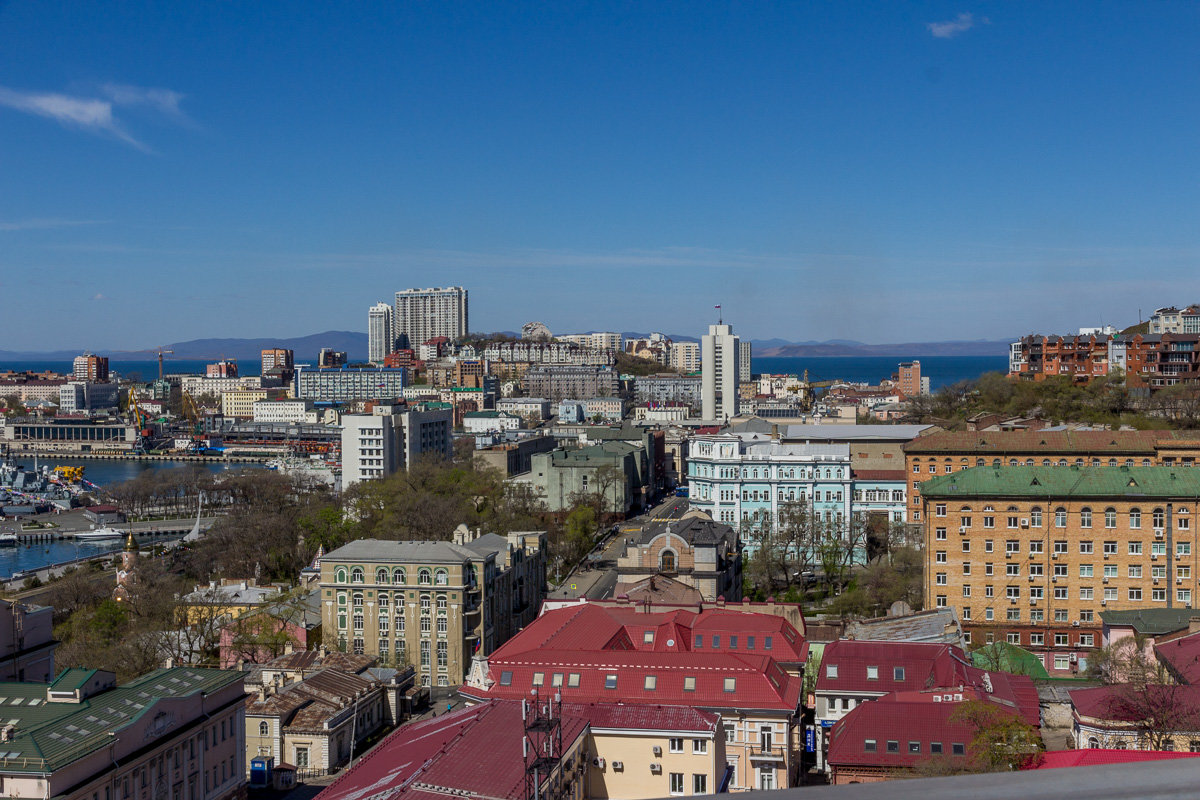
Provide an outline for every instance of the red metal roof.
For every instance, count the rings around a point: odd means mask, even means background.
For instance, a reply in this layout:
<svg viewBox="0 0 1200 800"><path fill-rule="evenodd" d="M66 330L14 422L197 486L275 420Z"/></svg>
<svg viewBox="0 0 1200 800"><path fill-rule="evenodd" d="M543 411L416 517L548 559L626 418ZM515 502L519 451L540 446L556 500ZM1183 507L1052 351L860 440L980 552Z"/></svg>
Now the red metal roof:
<svg viewBox="0 0 1200 800"><path fill-rule="evenodd" d="M861 703L835 724L832 730L827 762L835 768L843 766L911 767L938 754L933 751L935 743L940 744L943 757L964 758L970 754L970 744L975 732L969 724L950 720L951 715L960 706L959 702L934 702L924 699L913 702L895 699L889 696L873 702ZM888 752L888 742L895 742L895 752ZM956 756L954 752L956 743L963 751ZM874 752L867 749L869 742L874 742Z"/></svg>
<svg viewBox="0 0 1200 800"><path fill-rule="evenodd" d="M1171 714L1178 723L1178 730L1200 730L1200 685L1148 685L1137 691L1128 685L1119 684L1072 690L1069 694L1075 715L1115 723L1133 723L1145 718L1147 713L1156 713L1157 709L1172 708Z"/></svg>
<svg viewBox="0 0 1200 800"><path fill-rule="evenodd" d="M614 702L719 707L735 706L794 711L800 700L801 681L785 672L776 661L802 662L807 652L806 642L785 619L772 615L718 609L645 613L630 607L583 604L549 610L488 658L491 686L486 690L464 687L463 694L483 698L522 698L537 685L560 690L565 702Z"/></svg>
<svg viewBox="0 0 1200 800"><path fill-rule="evenodd" d="M1098 749L1075 750L1045 752L1038 761L1025 769L1044 769L1129 763L1180 758L1192 758L1200 756L1200 753L1132 750Z"/></svg>
<svg viewBox="0 0 1200 800"><path fill-rule="evenodd" d="M1040 726L1040 714L1037 690L1030 678L999 671L986 671L972 665L960 648L945 644L859 640L839 640L825 647L815 688L816 692L836 694L892 694L951 689L969 692L980 698L994 702L1019 714L1032 726ZM830 677L828 667L837 665L837 677ZM903 669L902 678L897 680L897 668ZM875 678L870 678L868 668L874 668Z"/></svg>
<svg viewBox="0 0 1200 800"><path fill-rule="evenodd" d="M1155 646L1155 652L1159 660L1163 662L1177 675L1179 679L1190 684L1200 683L1200 634L1192 634Z"/></svg>
<svg viewBox="0 0 1200 800"><path fill-rule="evenodd" d="M523 798L525 774L522 754L523 728L521 703L495 701L464 708L434 719L407 725L395 731L316 797L322 800L433 800L451 794L463 798ZM591 726L597 728L663 730L682 733L717 733L718 715L683 707L608 704L563 704L561 712L562 738L565 750Z"/></svg>

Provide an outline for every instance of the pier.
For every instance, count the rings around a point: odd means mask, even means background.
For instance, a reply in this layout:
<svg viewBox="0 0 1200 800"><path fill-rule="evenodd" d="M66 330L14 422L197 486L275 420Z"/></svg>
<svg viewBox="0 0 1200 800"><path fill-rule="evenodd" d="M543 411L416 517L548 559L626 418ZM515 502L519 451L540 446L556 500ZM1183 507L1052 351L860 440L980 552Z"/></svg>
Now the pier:
<svg viewBox="0 0 1200 800"><path fill-rule="evenodd" d="M200 463L264 463L278 457L278 455L263 454L259 455L219 455L176 453L156 453L152 454L114 451L98 452L84 452L54 449L50 450L22 448L12 446L8 449L12 456L36 456L42 458L59 458L126 461L180 461Z"/></svg>

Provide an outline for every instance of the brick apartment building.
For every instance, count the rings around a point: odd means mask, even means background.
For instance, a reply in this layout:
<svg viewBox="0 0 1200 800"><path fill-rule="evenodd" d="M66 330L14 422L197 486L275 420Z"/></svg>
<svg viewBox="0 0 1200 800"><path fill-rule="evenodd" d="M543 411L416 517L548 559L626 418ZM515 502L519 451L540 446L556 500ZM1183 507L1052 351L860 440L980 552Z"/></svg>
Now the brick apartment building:
<svg viewBox="0 0 1200 800"><path fill-rule="evenodd" d="M1039 657L1053 677L1081 673L1093 648L1101 645L1100 611L1190 607L1195 603L1200 563L1193 522L1200 510L1200 470L1163 466L1095 467L983 466L941 476L922 484L921 510L924 521L925 591L929 603L936 607L957 606L967 639L979 643L1002 641L1024 647Z"/></svg>

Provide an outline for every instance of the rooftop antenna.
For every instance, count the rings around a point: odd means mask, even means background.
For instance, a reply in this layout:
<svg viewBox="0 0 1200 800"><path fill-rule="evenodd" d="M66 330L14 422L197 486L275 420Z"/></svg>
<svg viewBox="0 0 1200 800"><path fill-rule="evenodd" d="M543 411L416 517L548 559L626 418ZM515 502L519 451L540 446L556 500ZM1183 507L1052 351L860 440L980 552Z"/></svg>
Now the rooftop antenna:
<svg viewBox="0 0 1200 800"><path fill-rule="evenodd" d="M718 324L723 324L723 313L721 312L722 306L720 304L713 306L719 312L718 317Z"/></svg>

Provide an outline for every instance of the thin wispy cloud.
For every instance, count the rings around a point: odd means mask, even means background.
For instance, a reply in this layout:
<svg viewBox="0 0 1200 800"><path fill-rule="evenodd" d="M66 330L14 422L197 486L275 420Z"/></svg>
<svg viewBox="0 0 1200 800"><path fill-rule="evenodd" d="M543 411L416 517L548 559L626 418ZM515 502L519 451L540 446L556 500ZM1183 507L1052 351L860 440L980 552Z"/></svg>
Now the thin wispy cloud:
<svg viewBox="0 0 1200 800"><path fill-rule="evenodd" d="M160 117L181 125L192 126L192 122L181 109L182 94L166 89L146 88L116 84L106 84L99 89L99 96L70 95L52 92L28 92L0 86L0 105L21 112L54 120L63 126L113 138L144 152L154 152L149 146L130 132L125 122L118 118L115 110L137 108L148 109Z"/></svg>
<svg viewBox="0 0 1200 800"><path fill-rule="evenodd" d="M44 230L104 224L101 220L71 220L52 218L39 218L23 220L0 220L0 232L15 232L33 230Z"/></svg>
<svg viewBox="0 0 1200 800"><path fill-rule="evenodd" d="M970 12L959 13L955 19L947 21L927 23L927 27L935 38L952 39L976 26L976 20Z"/></svg>

